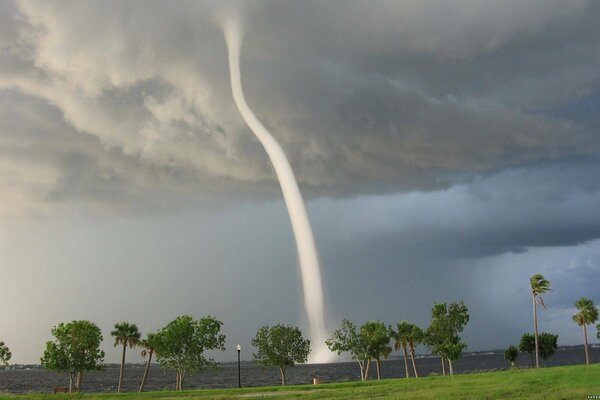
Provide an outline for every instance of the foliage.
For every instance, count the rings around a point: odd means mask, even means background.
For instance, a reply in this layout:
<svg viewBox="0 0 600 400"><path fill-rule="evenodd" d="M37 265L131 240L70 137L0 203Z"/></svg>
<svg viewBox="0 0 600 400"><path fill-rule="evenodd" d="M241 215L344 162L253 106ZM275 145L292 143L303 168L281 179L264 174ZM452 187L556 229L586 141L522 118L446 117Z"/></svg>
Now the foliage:
<svg viewBox="0 0 600 400"><path fill-rule="evenodd" d="M225 350L225 335L220 333L222 322L211 316L207 316L196 321L190 316L184 315L178 317L160 330L155 337L155 347L158 361L161 367L174 370L177 374L176 389L181 391L185 374L199 371L209 366L216 366L214 360L204 356L204 350Z"/></svg>
<svg viewBox="0 0 600 400"><path fill-rule="evenodd" d="M458 303L454 302L449 305L445 303L435 303L432 309L432 320L425 333L425 343L430 347L433 354L436 354L450 361L450 372L453 373L451 362L457 360L466 347L465 343L461 342L459 335L463 330L469 320L469 315L467 306L462 301Z"/></svg>
<svg viewBox="0 0 600 400"><path fill-rule="evenodd" d="M533 334L527 332L522 335L522 336L518 347L521 352L526 352L532 354L535 350L535 339Z"/></svg>
<svg viewBox="0 0 600 400"><path fill-rule="evenodd" d="M329 349L340 354L344 352L350 353L352 359L356 360L359 365L361 374L361 380L367 380L368 376L368 370L371 359L380 359L388 354L390 335L389 329L381 321L368 321L360 327L359 331L356 330L356 326L351 322L344 319L342 322L342 327L334 332L331 338L327 339L326 343Z"/></svg>
<svg viewBox="0 0 600 400"><path fill-rule="evenodd" d="M141 333L138 330L136 324L132 324L128 322L122 322L114 325L115 330L111 331L111 335L115 338L114 346L122 345L125 347L129 346L131 348L136 346L140 344Z"/></svg>
<svg viewBox="0 0 600 400"><path fill-rule="evenodd" d="M545 293L550 290L550 282L546 279L540 274L534 274L530 279L530 284L532 293L536 298L540 295ZM540 305L544 306L543 301L540 300Z"/></svg>
<svg viewBox="0 0 600 400"><path fill-rule="evenodd" d="M558 340L558 335L545 332L542 332L538 338L539 345L540 357L545 360L549 359L555 352L558 346L557 342Z"/></svg>
<svg viewBox="0 0 600 400"><path fill-rule="evenodd" d="M1 342L0 340L0 363L5 364L3 365L8 365L8 361L12 358L12 354L9 349L2 340Z"/></svg>
<svg viewBox="0 0 600 400"><path fill-rule="evenodd" d="M515 363L517 360L519 355L519 351L517 347L513 345L510 345L506 350L504 353L504 358L512 364L510 365L514 367Z"/></svg>
<svg viewBox="0 0 600 400"><path fill-rule="evenodd" d="M98 370L102 369L102 364L104 357L104 351L101 351L99 347L102 340L102 335L100 330L94 323L84 320L80 320L67 323L61 323L50 331L55 338L55 341L48 341L41 362L42 366L46 369L68 373L70 382L70 388L72 391L73 381L76 374L85 371Z"/></svg>
<svg viewBox="0 0 600 400"><path fill-rule="evenodd" d="M254 355L254 359L259 363L266 366L276 366L280 369L282 381L282 385L285 385L285 372L287 367L292 367L297 363L302 363L306 362L310 351L310 340L304 339L299 328L294 326L278 324L272 327L264 326L258 330L251 344L257 348L258 352Z"/></svg>
<svg viewBox="0 0 600 400"><path fill-rule="evenodd" d="M557 349L557 345L558 335L553 334L545 332L543 332L538 335L540 357L545 360L551 357ZM532 355L535 351L535 341L534 334L530 333L524 333L521 338L519 346L519 350L522 352L526 352ZM532 363L533 366L533 360Z"/></svg>
<svg viewBox="0 0 600 400"><path fill-rule="evenodd" d="M590 298L582 297L576 301L575 306L579 312L572 316L574 322L576 322L579 326L588 325L595 323L598 319L598 310L594 303Z"/></svg>

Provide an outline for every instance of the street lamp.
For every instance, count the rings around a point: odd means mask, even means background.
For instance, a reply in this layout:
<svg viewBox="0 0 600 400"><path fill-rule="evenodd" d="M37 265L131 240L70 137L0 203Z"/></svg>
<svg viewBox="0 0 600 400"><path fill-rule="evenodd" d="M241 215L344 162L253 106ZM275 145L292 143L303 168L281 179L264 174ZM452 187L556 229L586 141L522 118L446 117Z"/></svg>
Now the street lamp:
<svg viewBox="0 0 600 400"><path fill-rule="evenodd" d="M241 346L239 343L237 346L238 365L238 387L241 388L241 373L240 358Z"/></svg>

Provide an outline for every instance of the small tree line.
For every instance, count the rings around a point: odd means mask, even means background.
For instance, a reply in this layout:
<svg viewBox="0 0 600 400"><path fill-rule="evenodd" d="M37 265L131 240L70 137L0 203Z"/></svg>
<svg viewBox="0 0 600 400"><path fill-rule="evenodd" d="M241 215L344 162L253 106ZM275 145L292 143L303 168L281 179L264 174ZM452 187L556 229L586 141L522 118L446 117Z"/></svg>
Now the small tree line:
<svg viewBox="0 0 600 400"><path fill-rule="evenodd" d="M196 372L210 366L217 366L213 359L205 357L204 352L208 350L225 350L225 335L220 333L222 323L210 315L195 321L191 316L185 315L178 317L157 332L148 334L145 339L141 339L141 334L136 325L129 322L116 323L111 335L114 339L114 346L122 346L122 353L117 391L121 393L123 382L127 348L142 347L142 356L148 359L139 388L140 392L144 390L152 357L155 353L161 367L175 372L176 376L175 390L182 390L184 379L187 373ZM41 361L43 367L50 370L67 374L69 379L69 392L82 390L83 371L102 370L105 353L99 348L103 338L100 328L92 322L84 320L77 320L66 323L60 323L51 330L54 339L47 342Z"/></svg>
<svg viewBox="0 0 600 400"><path fill-rule="evenodd" d="M418 370L415 359L415 347L420 344L424 344L430 349L431 353L440 357L442 368L442 374L446 374L445 364L448 363L449 374L453 374L453 362L459 358L462 352L467 346L461 339L459 335L469 321L468 307L462 301L451 303L435 303L432 309L431 323L425 330L414 324L404 321L398 322L395 329L379 321L368 321L358 328L351 321L343 320L341 325L326 342L330 350L339 354L348 353L359 365L361 381L368 379L371 364L374 360L376 365L377 379L381 377L381 360L390 356L392 349L389 342L392 342L395 350L403 350L406 378L410 377L408 362L409 353L414 377L418 377Z"/></svg>

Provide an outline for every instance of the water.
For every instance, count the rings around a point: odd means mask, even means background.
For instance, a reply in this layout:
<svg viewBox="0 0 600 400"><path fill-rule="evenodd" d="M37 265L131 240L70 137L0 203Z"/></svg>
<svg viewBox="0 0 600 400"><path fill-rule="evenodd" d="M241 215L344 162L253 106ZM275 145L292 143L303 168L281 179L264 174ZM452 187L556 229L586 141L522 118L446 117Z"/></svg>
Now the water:
<svg viewBox="0 0 600 400"><path fill-rule="evenodd" d="M33 392L51 392L54 387L68 386L68 376L39 369L0 371L0 392L22 393ZM323 383L332 382L355 381L360 380L359 368L355 362L300 365L288 369L286 376L288 384L310 384L313 378L319 378ZM184 389L205 388L234 388L238 385L237 364L227 364L216 370L207 370L195 375L188 376L184 383ZM509 365L504 359L501 352L465 354L454 364L455 373L498 370L508 369ZM242 386L264 386L280 384L280 376L278 368L264 367L249 363L243 363L241 367L241 376ZM84 373L82 387L85 392L116 392L119 373L119 367L108 367L104 371ZM146 390L174 389L175 374L154 366L150 369ZM583 348L562 348L549 360L545 362L546 366L582 364L584 360ZM383 360L382 367L382 378L393 378L404 377L404 359ZM136 391L144 371L144 366L131 366L126 369L123 391ZM420 357L416 360L420 376L441 373L441 366L439 358L427 357ZM518 361L518 367L530 367L530 356L521 354ZM591 362L600 362L600 348L591 348L590 352ZM376 378L374 362L369 373L370 379Z"/></svg>

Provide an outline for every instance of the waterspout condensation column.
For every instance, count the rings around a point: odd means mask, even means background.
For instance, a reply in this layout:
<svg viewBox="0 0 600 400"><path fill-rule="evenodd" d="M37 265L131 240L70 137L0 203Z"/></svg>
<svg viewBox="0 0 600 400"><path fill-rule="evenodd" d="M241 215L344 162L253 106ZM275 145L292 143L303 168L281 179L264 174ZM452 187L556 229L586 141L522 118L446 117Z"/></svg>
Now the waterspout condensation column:
<svg viewBox="0 0 600 400"><path fill-rule="evenodd" d="M296 242L302 279L304 301L310 328L310 334L312 353L311 361L318 362L325 361L329 353L324 343L326 336L324 317L324 304L320 269L313 234L305 207L294 173L284 152L279 144L257 118L249 107L244 96L241 83L240 62L240 53L242 42L242 35L240 27L232 22L226 22L223 27L228 50L231 83L233 96L236 105L244 120L263 146L269 157L279 181L290 218Z"/></svg>

